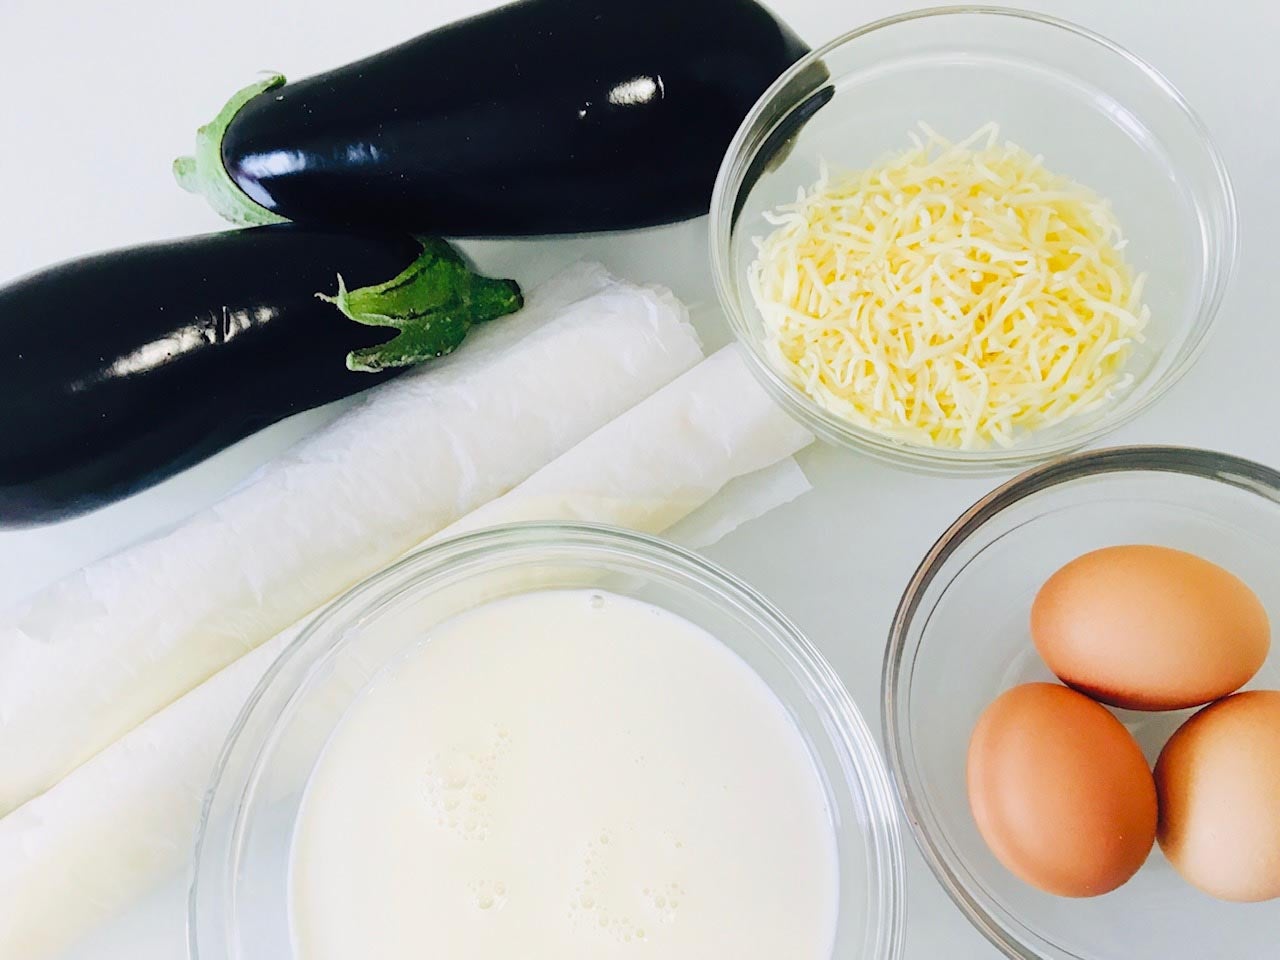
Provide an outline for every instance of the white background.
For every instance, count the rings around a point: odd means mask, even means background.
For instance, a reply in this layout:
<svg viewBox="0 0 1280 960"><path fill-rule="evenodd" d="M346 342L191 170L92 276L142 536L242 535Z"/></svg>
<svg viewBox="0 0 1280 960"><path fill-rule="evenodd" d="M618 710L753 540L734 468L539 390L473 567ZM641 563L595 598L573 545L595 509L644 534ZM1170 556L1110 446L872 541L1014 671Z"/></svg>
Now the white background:
<svg viewBox="0 0 1280 960"><path fill-rule="evenodd" d="M491 0L201 0L0 0L0 283L53 261L103 248L221 228L202 202L179 191L169 176L169 159L190 149L194 127L210 118L228 94L268 67L296 78L371 53L453 18L493 5ZM1280 268L1280 59L1275 52L1280 6L1269 0L1025 0L1025 5L1067 17L1110 36L1163 70L1205 117L1236 180L1242 227L1242 257L1215 338L1197 368L1154 410L1110 439L1114 442L1172 442L1218 448L1280 466L1275 397L1280 341L1275 290ZM915 564L938 533L996 480L945 480L902 473L843 452L814 448L802 457L816 492L732 535L710 553L756 585L798 621L837 666L871 724L878 727L881 656L893 607ZM334 414L325 410L276 426L150 492L83 519L33 531L0 533L0 603L5 603L70 570L177 520L220 496L254 467ZM666 283L691 305L711 347L726 339L710 285L704 221L604 238L468 245L483 268L533 283L580 255L590 255L628 278ZM908 840L908 957L914 960L979 960L996 956L940 891ZM168 960L183 956L183 882L176 880L75 952L75 959ZM815 46L855 25L914 6L909 0L774 0L773 7ZM84 304L84 323L106 322L119 304Z"/></svg>

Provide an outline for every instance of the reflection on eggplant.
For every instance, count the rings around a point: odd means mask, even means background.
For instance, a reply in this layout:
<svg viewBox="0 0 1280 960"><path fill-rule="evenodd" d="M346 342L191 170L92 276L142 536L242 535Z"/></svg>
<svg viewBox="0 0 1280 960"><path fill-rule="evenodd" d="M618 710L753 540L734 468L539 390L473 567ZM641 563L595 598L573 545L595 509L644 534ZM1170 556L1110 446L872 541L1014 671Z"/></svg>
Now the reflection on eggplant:
<svg viewBox="0 0 1280 960"><path fill-rule="evenodd" d="M777 170L789 155L803 126L835 96L834 87L828 83L830 78L828 70L821 61L815 61L796 74L771 102L772 109L767 110L756 120L755 129L768 131L746 170L734 201L731 224L736 225L746 199L763 173Z"/></svg>

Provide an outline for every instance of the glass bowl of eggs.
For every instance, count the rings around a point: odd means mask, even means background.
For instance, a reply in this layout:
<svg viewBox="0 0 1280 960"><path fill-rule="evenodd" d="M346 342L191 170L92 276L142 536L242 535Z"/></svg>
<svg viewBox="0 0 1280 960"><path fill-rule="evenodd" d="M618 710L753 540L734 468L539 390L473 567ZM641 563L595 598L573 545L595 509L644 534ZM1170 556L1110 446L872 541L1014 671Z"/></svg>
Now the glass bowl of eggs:
<svg viewBox="0 0 1280 960"><path fill-rule="evenodd" d="M1280 938L1280 687L1280 653L1270 650L1269 623L1280 622L1280 580L1275 575L1280 529L1280 473L1249 461L1208 451L1166 447L1129 447L1079 454L1030 471L986 496L958 519L925 557L902 598L893 624L883 679L883 719L889 763L914 838L937 879L974 925L1008 957L1053 960L1167 960L1271 956Z"/></svg>
<svg viewBox="0 0 1280 960"><path fill-rule="evenodd" d="M1176 89L1152 67L1099 35L1041 14L985 7L944 7L897 16L854 30L799 61L767 91L741 126L721 166L711 205L711 257L719 299L760 380L789 412L826 440L909 467L941 473L990 473L1023 468L1076 449L1123 423L1156 402L1199 356L1233 270L1238 228L1230 179L1207 131Z"/></svg>

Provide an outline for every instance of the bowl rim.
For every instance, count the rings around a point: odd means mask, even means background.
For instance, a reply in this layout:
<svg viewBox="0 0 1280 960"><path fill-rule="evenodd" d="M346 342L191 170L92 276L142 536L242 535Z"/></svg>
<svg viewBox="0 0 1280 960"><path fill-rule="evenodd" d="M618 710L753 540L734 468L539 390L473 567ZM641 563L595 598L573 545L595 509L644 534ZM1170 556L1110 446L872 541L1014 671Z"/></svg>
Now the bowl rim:
<svg viewBox="0 0 1280 960"><path fill-rule="evenodd" d="M253 717L285 668L305 654L315 637L344 631L363 616L374 615L404 590L431 586L460 563L486 561L499 567L538 548L580 551L579 563L592 553L612 552L649 568L652 575L682 578L699 588L704 602L748 615L769 636L770 642L799 666L815 709L835 726L825 732L845 756L861 792L858 825L866 851L868 886L867 946L873 950L868 960L899 960L905 940L905 853L893 790L883 752L844 683L824 655L777 606L740 578L699 554L661 538L614 526L582 522L524 522L505 524L443 540L413 552L362 581L325 606L271 664L240 711L223 744L204 795L188 881L186 920L187 947L190 960L200 960L206 920L202 897L207 885L224 888L243 826L245 785L228 779L239 750L251 750L253 771L260 765L262 749L278 727L279 715L271 720L263 742L241 742ZM235 808L230 844L210 844L216 802L229 797ZM305 686L311 671L285 694L289 703ZM225 924L225 915L212 918Z"/></svg>
<svg viewBox="0 0 1280 960"><path fill-rule="evenodd" d="M946 561L986 523L1016 504L1052 488L1084 479L1110 474L1149 472L1175 474L1224 484L1280 504L1280 471L1236 455L1198 448L1168 445L1128 445L1078 453L1031 469L996 487L963 512L942 534L924 556L907 585L893 616L883 665L881 691L881 720L887 761L899 802L915 843L937 881L972 925L1010 960L1045 960L1045 955L1032 950L983 907L969 891L925 824L923 813L930 805L917 795L905 771L911 762L900 725L906 721L899 689L911 665L905 662L908 629L919 611L924 594L937 577Z"/></svg>
<svg viewBox="0 0 1280 960"><path fill-rule="evenodd" d="M1207 345L1219 319L1220 308L1238 270L1240 231L1236 195L1228 167L1207 125L1177 87L1153 65L1106 36L1063 18L1025 9L984 4L958 4L922 8L886 17L847 31L799 59L764 91L738 128L724 156L713 187L708 235L713 281L719 303L754 376L782 408L825 441L925 473L980 476L1027 468L1079 449L1126 424L1156 404L1194 365ZM1205 287L1194 312L1195 324L1180 349L1183 356L1154 382L1145 396L1124 409L1104 414L1088 428L1053 441L1005 449L959 450L898 442L846 421L820 407L776 371L749 332L731 260L736 223L735 204L745 174L760 145L782 117L775 116L769 130L756 130L797 78L833 52L872 33L913 22L953 16L998 17L1031 22L1069 33L1099 46L1137 70L1173 106L1190 128L1212 171L1214 200L1221 205L1222 235L1211 247L1201 272Z"/></svg>

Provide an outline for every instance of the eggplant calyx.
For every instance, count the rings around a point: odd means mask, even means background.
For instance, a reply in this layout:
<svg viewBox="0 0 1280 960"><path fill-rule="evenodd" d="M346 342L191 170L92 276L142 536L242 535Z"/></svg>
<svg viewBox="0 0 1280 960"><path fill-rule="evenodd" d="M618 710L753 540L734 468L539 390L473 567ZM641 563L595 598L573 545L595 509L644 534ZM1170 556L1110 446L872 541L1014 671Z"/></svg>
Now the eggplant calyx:
<svg viewBox="0 0 1280 960"><path fill-rule="evenodd" d="M489 321L518 310L523 304L523 296L515 280L489 278L473 272L459 253L443 239L418 239L423 250L407 268L388 282L349 290L339 273L337 295L315 294L320 299L337 307L346 317L360 324L399 329L398 335L384 343L347 354L346 364L350 371L374 373L393 368L413 365L450 354L462 343L473 324Z"/></svg>
<svg viewBox="0 0 1280 960"><path fill-rule="evenodd" d="M194 154L177 158L173 164L173 171L179 185L188 192L204 196L216 213L237 225L252 226L284 222L283 218L271 212L251 199L226 171L221 152L223 137L232 120L250 100L285 83L284 75L272 73L235 93L212 121L198 128Z"/></svg>

